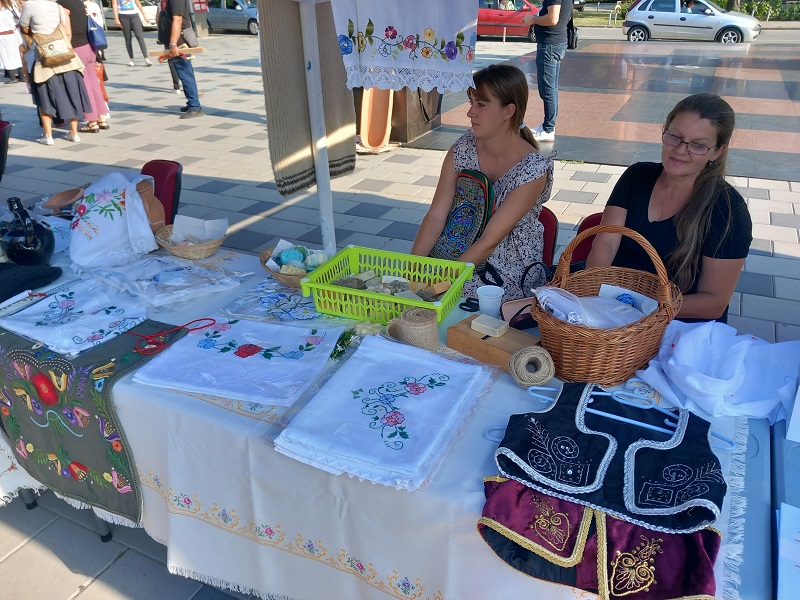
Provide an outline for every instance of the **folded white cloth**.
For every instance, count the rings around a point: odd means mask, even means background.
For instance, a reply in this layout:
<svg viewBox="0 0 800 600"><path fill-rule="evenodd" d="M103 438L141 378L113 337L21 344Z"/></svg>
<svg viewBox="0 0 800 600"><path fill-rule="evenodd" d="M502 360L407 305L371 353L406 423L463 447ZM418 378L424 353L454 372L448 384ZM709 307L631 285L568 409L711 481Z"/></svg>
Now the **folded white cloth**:
<svg viewBox="0 0 800 600"><path fill-rule="evenodd" d="M485 367L452 361L418 348L399 344L374 336L366 336L357 350L299 412L275 441L276 450L299 460L335 474L344 473L400 489L415 490L426 481L479 401L490 390L490 371Z"/></svg>
<svg viewBox="0 0 800 600"><path fill-rule="evenodd" d="M637 371L637 375L660 392L666 401L701 414L713 416L743 416L755 418L768 418L771 423L786 418L791 413L800 370L800 341L771 344L751 335L738 335L734 328L718 322L688 323L673 321L666 329L657 357L651 360L647 369Z"/></svg>
<svg viewBox="0 0 800 600"><path fill-rule="evenodd" d="M161 307L231 289L239 285L246 274L206 265L172 256L147 256L137 258L112 269L94 269L92 274L103 287L113 290L125 291L139 298L150 306Z"/></svg>
<svg viewBox="0 0 800 600"><path fill-rule="evenodd" d="M323 330L300 328L275 324L217 318L214 326L190 333L135 372L133 382L159 387L204 394L265 405L290 406L307 390L322 371L344 327Z"/></svg>
<svg viewBox="0 0 800 600"><path fill-rule="evenodd" d="M0 326L32 340L40 342L55 352L71 356L98 345L130 329L145 320L146 309L132 297L126 294L106 293L94 280L78 281L73 285L11 316L0 318Z"/></svg>
<svg viewBox="0 0 800 600"><path fill-rule="evenodd" d="M597 328L611 328L623 326L639 320L644 316L642 312L626 301L619 300L614 297L590 296L579 297L564 289L553 286L542 286L534 290L536 297L544 310L562 321Z"/></svg>

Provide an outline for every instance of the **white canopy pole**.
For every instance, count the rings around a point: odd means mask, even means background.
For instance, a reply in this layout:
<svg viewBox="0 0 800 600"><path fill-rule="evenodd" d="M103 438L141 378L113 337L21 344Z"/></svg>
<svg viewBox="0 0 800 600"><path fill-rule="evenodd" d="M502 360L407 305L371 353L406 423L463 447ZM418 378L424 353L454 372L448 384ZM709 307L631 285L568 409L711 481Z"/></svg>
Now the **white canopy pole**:
<svg viewBox="0 0 800 600"><path fill-rule="evenodd" d="M319 52L316 15L316 7L314 2L300 1L299 9L305 70L313 155L314 159L323 250L332 247L335 252L336 246L335 230L332 195L330 179L327 138L324 115L321 78L319 68Z"/></svg>

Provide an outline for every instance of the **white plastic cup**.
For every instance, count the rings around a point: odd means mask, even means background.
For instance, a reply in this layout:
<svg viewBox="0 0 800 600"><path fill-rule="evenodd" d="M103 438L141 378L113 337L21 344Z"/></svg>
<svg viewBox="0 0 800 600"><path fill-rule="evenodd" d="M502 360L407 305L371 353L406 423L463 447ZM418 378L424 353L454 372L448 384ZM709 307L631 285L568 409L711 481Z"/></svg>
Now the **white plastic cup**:
<svg viewBox="0 0 800 600"><path fill-rule="evenodd" d="M504 290L502 287L491 285L485 285L477 288L477 293L480 313L496 318L499 317Z"/></svg>

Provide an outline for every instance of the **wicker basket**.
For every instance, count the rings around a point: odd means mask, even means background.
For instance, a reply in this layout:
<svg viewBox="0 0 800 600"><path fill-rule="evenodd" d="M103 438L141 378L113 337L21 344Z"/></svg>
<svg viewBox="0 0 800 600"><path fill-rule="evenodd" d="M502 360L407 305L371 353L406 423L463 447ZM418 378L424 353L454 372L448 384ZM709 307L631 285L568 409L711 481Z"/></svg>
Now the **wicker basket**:
<svg viewBox="0 0 800 600"><path fill-rule="evenodd" d="M262 266L271 276L284 285L292 289L299 290L301 287L301 280L308 275L306 273L294 275L285 274L271 269L267 266L267 262L272 256L275 248L267 248L260 253L260 262Z"/></svg>
<svg viewBox="0 0 800 600"><path fill-rule="evenodd" d="M629 325L607 329L592 328L563 321L546 312L537 300L532 301L531 313L539 325L542 345L553 357L557 377L565 381L594 382L604 385L613 385L627 380L640 368L644 367L657 352L665 330L680 308L683 298L677 287L669 280L663 263L654 248L639 233L624 227L599 225L581 232L566 248L560 258L554 278L550 285L564 289L578 296L597 296L603 282L632 290L657 300L659 305L652 313ZM627 268L611 267L589 269L570 274L569 269L574 249L585 239L603 232L621 234L631 238L642 246L656 267L657 274Z"/></svg>
<svg viewBox="0 0 800 600"><path fill-rule="evenodd" d="M156 240L158 244L172 254L184 259L195 260L209 257L217 251L227 236L218 239L190 245L182 246L166 243L172 233L173 225L166 225L158 230L155 235Z"/></svg>

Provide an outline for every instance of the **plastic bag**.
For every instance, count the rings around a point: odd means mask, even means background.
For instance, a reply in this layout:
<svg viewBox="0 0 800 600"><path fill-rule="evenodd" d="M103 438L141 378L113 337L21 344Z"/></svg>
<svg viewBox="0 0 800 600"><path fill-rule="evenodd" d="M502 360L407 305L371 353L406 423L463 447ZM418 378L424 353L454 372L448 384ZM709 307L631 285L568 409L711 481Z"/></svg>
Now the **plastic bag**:
<svg viewBox="0 0 800 600"><path fill-rule="evenodd" d="M535 290L536 296L545 311L562 320L575 324L596 328L611 328L623 326L639 320L644 316L642 312L625 303L613 298L595 296L579 297L561 288L550 286L543 286Z"/></svg>

